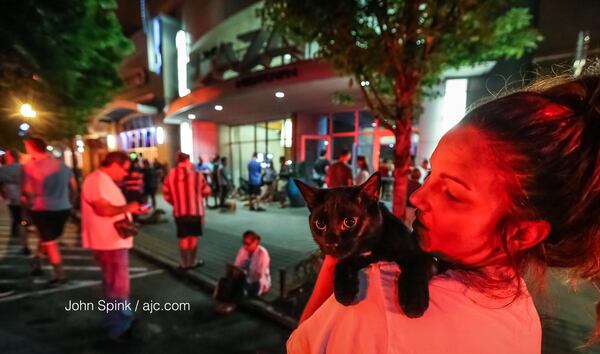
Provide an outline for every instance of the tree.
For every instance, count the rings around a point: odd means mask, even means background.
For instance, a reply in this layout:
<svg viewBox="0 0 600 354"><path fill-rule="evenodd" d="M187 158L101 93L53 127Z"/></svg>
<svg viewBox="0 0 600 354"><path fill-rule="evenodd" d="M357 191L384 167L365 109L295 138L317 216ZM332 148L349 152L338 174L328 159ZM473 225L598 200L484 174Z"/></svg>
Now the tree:
<svg viewBox="0 0 600 354"><path fill-rule="evenodd" d="M71 146L74 135L85 134L89 116L111 100L113 93L122 86L117 73L117 67L132 48L130 41L123 35L115 14L116 0L10 0L3 3L3 10L0 14L0 41L4 48L0 56L0 106L5 124L11 126L10 131L3 131L6 141L15 140L17 133L14 124L16 102L32 100L39 116L29 122L34 132L50 140L68 140Z"/></svg>
<svg viewBox="0 0 600 354"><path fill-rule="evenodd" d="M394 132L396 140L394 151L394 184L393 213L399 216L404 215L407 184L406 177L409 170L410 156L409 150L412 124L419 114L423 97L433 94L432 90L444 70L504 58L519 58L528 50L534 48L541 37L536 30L530 27L531 16L526 8L510 7L514 1L506 0L330 0L265 0L261 15L266 24L292 39L307 42L316 42L319 46L319 54L331 63L342 75L351 75L355 82L361 82L360 88L366 103L374 115L384 127Z"/></svg>

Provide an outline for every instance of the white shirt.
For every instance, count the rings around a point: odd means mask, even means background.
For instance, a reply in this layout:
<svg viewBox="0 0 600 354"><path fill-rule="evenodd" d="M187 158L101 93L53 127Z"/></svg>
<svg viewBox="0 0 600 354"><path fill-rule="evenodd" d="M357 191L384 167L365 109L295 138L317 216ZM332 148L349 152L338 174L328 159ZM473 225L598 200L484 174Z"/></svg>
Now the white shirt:
<svg viewBox="0 0 600 354"><path fill-rule="evenodd" d="M241 247L237 254L234 264L236 266L242 268L249 262L249 274L253 274L257 273L261 275L259 279L247 279L250 281L254 282L258 281L260 285L258 296L265 293L271 288L270 263L270 258L266 249L259 245L255 251L251 254L243 247Z"/></svg>
<svg viewBox="0 0 600 354"><path fill-rule="evenodd" d="M95 250L105 250L128 249L133 246L133 237L129 237L125 239L121 238L114 226L114 222L124 218L125 214L108 217L101 216L95 213L90 203L92 204L101 198L107 201L114 206L122 206L126 204L126 200L121 190L109 176L100 170L96 170L87 176L83 182L81 196L81 213L82 243L84 248L89 248ZM127 217L132 217L127 213Z"/></svg>
<svg viewBox="0 0 600 354"><path fill-rule="evenodd" d="M360 302L347 307L337 303L333 295L308 319L293 332L287 343L287 354L303 353L360 354L507 354L539 354L541 350L541 326L538 314L527 291L512 303L508 300L493 300L452 278L452 272L434 278L430 283L430 299L429 308L421 318L411 319L405 316L398 305L396 280L400 269L394 264L381 262L361 271L361 289L367 291L359 293Z"/></svg>

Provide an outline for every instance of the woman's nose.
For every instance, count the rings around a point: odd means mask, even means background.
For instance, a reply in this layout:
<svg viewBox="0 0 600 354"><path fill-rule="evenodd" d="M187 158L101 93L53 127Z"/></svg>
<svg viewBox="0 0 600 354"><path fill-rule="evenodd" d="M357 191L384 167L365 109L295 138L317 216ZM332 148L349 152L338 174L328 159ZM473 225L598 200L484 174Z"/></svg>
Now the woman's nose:
<svg viewBox="0 0 600 354"><path fill-rule="evenodd" d="M427 188L425 184L424 182L424 184L420 186L417 190L415 190L409 198L410 204L414 206L416 208L422 211L424 211L428 209L427 198L426 199Z"/></svg>

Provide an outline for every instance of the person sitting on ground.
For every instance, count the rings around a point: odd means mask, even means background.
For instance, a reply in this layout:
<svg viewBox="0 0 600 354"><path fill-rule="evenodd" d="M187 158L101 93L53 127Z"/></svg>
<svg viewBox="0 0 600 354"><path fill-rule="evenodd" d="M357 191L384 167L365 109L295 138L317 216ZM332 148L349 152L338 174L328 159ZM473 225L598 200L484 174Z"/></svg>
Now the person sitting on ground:
<svg viewBox="0 0 600 354"><path fill-rule="evenodd" d="M245 296L252 297L259 296L269 291L271 286L270 265L270 256L266 249L260 245L261 237L253 231L249 230L243 233L243 245L239 250L233 265L229 264L226 265L226 276L220 279L214 296L218 303L216 308L217 312L224 313L231 312L236 306Z"/></svg>

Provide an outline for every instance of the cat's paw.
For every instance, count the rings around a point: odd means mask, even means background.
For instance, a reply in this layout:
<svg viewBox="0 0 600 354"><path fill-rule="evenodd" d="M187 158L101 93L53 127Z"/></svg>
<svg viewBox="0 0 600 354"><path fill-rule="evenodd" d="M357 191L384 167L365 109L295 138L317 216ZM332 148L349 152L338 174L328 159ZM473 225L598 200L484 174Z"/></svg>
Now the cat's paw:
<svg viewBox="0 0 600 354"><path fill-rule="evenodd" d="M358 277L352 274L336 274L334 281L334 293L336 300L341 304L345 306L349 306L353 304L356 298L359 291L359 282Z"/></svg>
<svg viewBox="0 0 600 354"><path fill-rule="evenodd" d="M429 305L429 292L427 284L423 286L408 286L400 281L399 284L398 291L399 303L405 315L410 318L417 318L423 316Z"/></svg>
<svg viewBox="0 0 600 354"><path fill-rule="evenodd" d="M353 304L355 300L356 296L358 292L357 288L356 292L345 290L347 289L339 290L340 289L336 290L334 288L334 293L336 301L341 304L345 306L349 306Z"/></svg>

